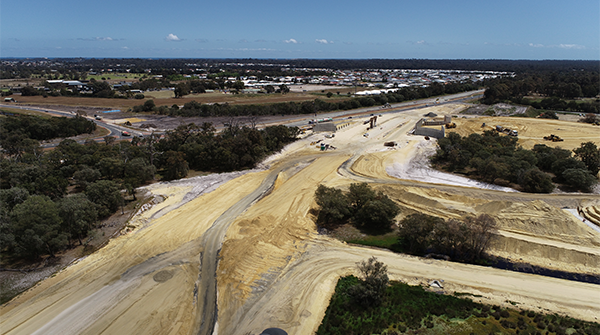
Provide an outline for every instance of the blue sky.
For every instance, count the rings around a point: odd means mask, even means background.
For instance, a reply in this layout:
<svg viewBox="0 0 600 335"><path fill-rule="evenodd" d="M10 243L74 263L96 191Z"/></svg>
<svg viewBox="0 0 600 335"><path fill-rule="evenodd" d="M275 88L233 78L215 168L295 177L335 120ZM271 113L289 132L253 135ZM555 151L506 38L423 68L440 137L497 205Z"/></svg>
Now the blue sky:
<svg viewBox="0 0 600 335"><path fill-rule="evenodd" d="M83 57L234 58L417 58L448 59L600 59L600 0L495 1L439 0L366 0L284 1L257 0L251 1L229 0L204 1L108 0L96 1L0 0L0 57Z"/></svg>

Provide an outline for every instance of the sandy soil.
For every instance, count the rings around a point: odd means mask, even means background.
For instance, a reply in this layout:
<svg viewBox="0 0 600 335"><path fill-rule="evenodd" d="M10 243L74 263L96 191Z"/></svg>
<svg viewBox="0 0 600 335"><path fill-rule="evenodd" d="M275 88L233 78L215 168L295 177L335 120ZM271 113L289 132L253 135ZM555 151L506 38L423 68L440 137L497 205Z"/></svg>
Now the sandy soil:
<svg viewBox="0 0 600 335"><path fill-rule="evenodd" d="M536 144L545 144L552 147L559 146L562 148L571 150L580 146L582 142L592 141L600 146L600 127L588 124L571 121L553 120L531 118L509 117L479 117L475 118L459 118L454 120L458 127L449 131L458 132L462 137L474 132L480 133L484 130L491 130L498 125L519 131L518 143L526 149L531 149ZM553 142L544 140L543 136L548 136L551 134L557 135L565 140L562 142ZM481 127L483 122L487 126Z"/></svg>
<svg viewBox="0 0 600 335"><path fill-rule="evenodd" d="M496 217L500 228L492 249L493 254L558 269L598 274L600 270L600 235L561 207L600 205L600 196L580 194L537 195L441 184L401 179L405 175L389 176L388 171L407 171L420 150L429 147L422 138L407 134L427 109L385 115L378 120L378 127L367 131L361 121L354 121L325 141L338 149L321 152L309 143L324 138L322 134L314 134L289 146L265 162L262 170L154 185L148 191L165 198L163 202L142 210L132 221L133 228L111 242L104 248L41 283L0 308L0 329L6 334L180 334L197 333L202 329L201 302L209 297L209 287L203 286L203 279L216 275L217 305L217 334L258 334L267 327L279 327L291 334L310 334L319 326L339 276L355 272L355 263L374 255L387 264L392 278L414 284L426 283L432 279L443 280L445 292L466 292L481 295L481 302L511 306L508 300L528 309L562 313L594 322L600 313L600 288L595 285L476 266L412 257L375 249L352 247L318 233L310 210L315 207L314 193L319 184L344 188L357 181L365 181L387 194L403 208L399 218L418 211L447 218L487 213ZM532 127L564 128L571 123L544 124L534 120L518 119L524 137L535 138ZM274 172L277 177L271 191L259 200L245 203L246 199ZM437 114L457 113L463 105L446 105L429 108ZM209 254L219 252L216 273L205 270ZM590 136L578 130L564 135L571 141L585 141ZM467 129L468 120L458 119L458 132ZM383 146L384 141L396 141L399 145L390 149ZM503 117L501 123L494 118L486 122L510 125ZM221 246L220 235L214 231L226 232ZM213 245L204 240L208 235L215 240ZM233 221L220 224L223 215ZM479 127L483 121L475 120L472 127Z"/></svg>

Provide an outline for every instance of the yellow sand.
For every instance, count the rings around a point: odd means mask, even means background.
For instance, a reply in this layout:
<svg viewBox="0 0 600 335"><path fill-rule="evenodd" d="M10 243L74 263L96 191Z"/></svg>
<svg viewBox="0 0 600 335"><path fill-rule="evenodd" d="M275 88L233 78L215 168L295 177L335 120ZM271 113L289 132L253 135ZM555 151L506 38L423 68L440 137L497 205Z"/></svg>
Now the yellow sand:
<svg viewBox="0 0 600 335"><path fill-rule="evenodd" d="M457 113L464 105L445 105L384 116L378 120L378 128L367 131L360 121L346 128L325 141L338 149L321 152L309 143L323 137L314 135L295 143L267 162L275 167L278 162L298 162L280 173L272 191L241 214L229 228L220 252L217 274L218 302L218 334L257 334L267 327L279 327L291 334L312 334L319 325L339 276L355 273L355 263L373 255L388 265L391 278L414 284L426 283L433 279L443 279L446 292L460 291L481 295L480 302L505 305L512 300L525 308L562 313L592 321L600 314L600 289L595 285L463 264L423 259L370 248L352 247L318 234L311 209L315 208L314 193L319 184L344 188L355 182L368 181L375 189L383 191L402 207L400 218L413 212L423 212L447 218L486 213L498 218L499 232L491 251L495 254L559 269L599 273L599 235L560 208L564 206L600 204L599 195L528 195L398 180L386 175L385 166L412 158L422 138L408 134L416 121L431 110L437 114ZM182 206L177 206L192 187L161 185L151 190L166 197L165 201L139 214L130 224L136 228L113 240L104 248L41 283L0 308L0 329L7 334L180 334L193 332L196 302L203 297L204 288L196 287L202 246L199 239L220 215L258 187L270 170L253 172L234 179ZM522 124L523 139L534 137L531 125L563 128L572 124L552 121L518 119ZM571 142L588 138L579 129L563 135ZM465 123L481 124L481 120L471 121L459 119L457 131L466 131ZM384 141L396 141L399 145L391 150L383 146Z"/></svg>

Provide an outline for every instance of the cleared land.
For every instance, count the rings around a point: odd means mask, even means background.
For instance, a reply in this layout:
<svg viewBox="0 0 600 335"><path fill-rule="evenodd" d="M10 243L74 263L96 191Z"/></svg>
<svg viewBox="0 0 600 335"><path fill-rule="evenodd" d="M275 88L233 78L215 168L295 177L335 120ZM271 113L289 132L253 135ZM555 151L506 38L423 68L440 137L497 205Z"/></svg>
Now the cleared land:
<svg viewBox="0 0 600 335"><path fill-rule="evenodd" d="M291 334L311 334L320 323L339 276L355 273L355 263L373 255L388 265L391 278L413 284L426 283L433 279L444 280L445 292L458 291L481 295L480 302L509 306L511 301L527 309L561 313L596 322L600 311L600 289L597 285L396 254L388 251L350 246L317 232L310 209L315 207L314 193L319 184L344 188L357 181L368 181L376 190L382 190L402 206L401 217L418 211L447 218L486 212L498 219L500 229L491 253L549 268L595 274L600 274L600 235L561 207L600 205L599 194L523 194L397 179L387 174L386 168L409 161L425 140L421 137L408 134L416 121L429 111L456 114L465 107L461 105L446 105L384 115L376 128L367 131L361 119L356 118L325 142L338 149L322 152L310 143L324 137L316 134L292 144L265 162L265 169L236 175L216 175L151 186L148 190L166 200L141 212L130 223L137 228L125 231L102 249L39 284L0 308L0 327L6 334L138 334L203 333L204 301L210 301L209 286L215 281L202 284L205 278L216 278L217 334L257 334L267 327L279 327ZM479 128L482 122L512 126L504 119L525 125L522 130L527 138L529 119L495 118L488 121L473 119ZM263 181L274 176L275 180L269 193L257 201L248 203L246 197L264 186ZM218 237L221 232L226 233L219 253L220 240L213 247L201 241L209 236ZM579 128L569 135L575 141L586 142L590 135ZM205 263L218 260L216 273L205 270ZM396 141L399 145L391 149L382 146L385 141ZM561 128L571 124L540 120ZM468 131L459 118L457 131Z"/></svg>
<svg viewBox="0 0 600 335"><path fill-rule="evenodd" d="M293 101L298 102L307 101L311 101L318 97L313 94L307 93L267 94L240 94L210 93L189 95L181 98L175 98L172 91L164 90L166 91L144 92L145 99L128 99L80 97L67 97L63 96L55 97L49 96L45 98L42 96L13 96L20 104L74 106L91 107L111 109L119 109L126 110L135 106L143 104L147 99L154 99L157 106L165 105L170 107L174 104L181 106L188 102L194 101L202 103L254 104L259 104L285 102ZM347 97L334 95L330 99L323 95L320 99L332 100L347 99Z"/></svg>

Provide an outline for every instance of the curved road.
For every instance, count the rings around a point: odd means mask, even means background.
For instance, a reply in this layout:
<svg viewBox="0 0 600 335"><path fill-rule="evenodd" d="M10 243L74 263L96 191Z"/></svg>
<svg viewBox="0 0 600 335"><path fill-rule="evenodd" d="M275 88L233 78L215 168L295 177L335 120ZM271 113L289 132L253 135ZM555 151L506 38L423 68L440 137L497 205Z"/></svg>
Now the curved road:
<svg viewBox="0 0 600 335"><path fill-rule="evenodd" d="M269 193L278 177L279 173L292 166L313 159L316 155L308 155L286 160L274 167L255 190L223 212L200 238L185 244L173 251L153 257L129 269L122 274L119 280L125 286L109 285L104 287L92 296L84 299L48 322L34 333L77 333L90 325L85 322L94 312L95 306L100 306L98 299L108 300L112 297L120 295L124 288L114 292L112 287L125 287L134 283L137 278L179 261L184 254L199 258L200 269L198 277L194 285L194 299L196 311L192 329L194 334L208 335L213 333L217 317L217 298L216 272L220 252L227 230L233 221L249 207ZM432 184L391 178L383 178L353 171L352 166L362 153L358 152L337 169L340 174L351 179L379 183L394 183L403 185L437 189L448 193L467 192L479 198L499 200L524 201L538 199L560 206L566 204L577 204L584 199L593 199L600 200L600 196L564 194L545 195L541 194L507 193L498 191ZM328 263L338 263L335 267L329 264L337 272L344 271L357 260L364 258L359 251L343 251L328 242L321 252L325 254L332 253ZM252 327L253 313L261 313L260 306L264 306L259 303L248 307L246 317L243 321L244 325L240 330ZM311 262L325 259L320 256L303 265L303 269L315 275L316 264ZM352 254L359 253L342 263L337 258L343 252ZM419 276L423 276L423 272L434 272L446 267L445 263L428 270L419 271ZM264 298L277 294L277 288L274 287L266 292ZM498 272L498 279L493 279L495 285L501 282L505 272ZM523 281L532 275L515 274ZM406 125L391 133L406 132ZM515 292L515 288L507 285L506 292ZM470 270L470 266L464 266L466 279ZM597 306L587 300L584 305ZM121 131L115 125L111 131ZM334 154L334 151L317 154ZM383 252L380 257L390 257ZM466 285L478 286L478 282ZM584 291L589 287L581 284ZM200 254L195 254L197 250L201 250ZM280 286L287 282L282 280ZM395 262L390 259L388 264ZM413 105L410 109L419 107ZM294 290L301 290L299 286ZM448 273L447 278L453 275ZM18 332L18 326L14 330ZM13 108L17 106L6 106ZM421 266L417 264L414 268Z"/></svg>
<svg viewBox="0 0 600 335"><path fill-rule="evenodd" d="M92 139L96 141L101 141L106 136L112 136L117 138L117 140L131 139L131 136L122 136L122 132L125 131L132 132L130 129L106 122L101 120L97 120L91 117L85 117L94 122L101 127L108 129L110 134L99 137ZM60 117L75 117L75 114L71 112L63 111L52 109L42 108L29 106L13 105L0 104L0 108L3 107L9 108L42 112L46 113L53 114ZM52 147L56 146L56 144L45 144L41 147ZM86 140L82 140L77 142L83 143Z"/></svg>

